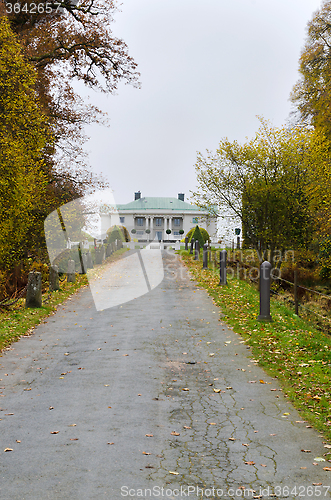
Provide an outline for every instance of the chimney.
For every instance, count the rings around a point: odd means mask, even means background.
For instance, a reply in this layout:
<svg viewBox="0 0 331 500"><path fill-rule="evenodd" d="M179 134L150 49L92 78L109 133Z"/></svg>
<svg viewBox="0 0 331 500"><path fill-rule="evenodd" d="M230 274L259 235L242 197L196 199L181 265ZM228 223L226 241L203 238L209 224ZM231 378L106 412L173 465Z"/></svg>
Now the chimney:
<svg viewBox="0 0 331 500"><path fill-rule="evenodd" d="M185 194L183 193L179 193L178 196L178 200L180 200L184 202L184 198Z"/></svg>
<svg viewBox="0 0 331 500"><path fill-rule="evenodd" d="M141 198L141 192L139 191L137 192L135 192L135 198L133 199L137 200Z"/></svg>

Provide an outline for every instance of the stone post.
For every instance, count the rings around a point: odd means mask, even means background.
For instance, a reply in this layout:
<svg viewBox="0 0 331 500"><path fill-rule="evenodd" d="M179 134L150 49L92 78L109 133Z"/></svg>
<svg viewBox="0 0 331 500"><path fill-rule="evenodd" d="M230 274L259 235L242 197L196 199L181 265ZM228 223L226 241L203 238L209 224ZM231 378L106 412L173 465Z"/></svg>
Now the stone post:
<svg viewBox="0 0 331 500"><path fill-rule="evenodd" d="M75 261L73 260L68 260L67 277L67 282L73 283L76 281L75 266Z"/></svg>
<svg viewBox="0 0 331 500"><path fill-rule="evenodd" d="M205 243L203 246L203 269L208 269L208 245Z"/></svg>
<svg viewBox="0 0 331 500"><path fill-rule="evenodd" d="M194 243L195 241L192 237L190 245L190 252L188 253L193 254Z"/></svg>
<svg viewBox="0 0 331 500"><path fill-rule="evenodd" d="M26 295L26 299L25 308L40 308L42 305L42 277L40 272L30 272L28 278L28 285Z"/></svg>
<svg viewBox="0 0 331 500"><path fill-rule="evenodd" d="M50 291L54 291L59 290L59 275L58 270L59 270L57 265L54 265L50 267L49 276L49 287Z"/></svg>
<svg viewBox="0 0 331 500"><path fill-rule="evenodd" d="M189 250L188 249L188 237L186 237L185 240L185 251Z"/></svg>
<svg viewBox="0 0 331 500"><path fill-rule="evenodd" d="M227 257L227 252L226 250L222 250L220 253L220 280L219 285L226 285L227 283L227 273L226 269Z"/></svg>
<svg viewBox="0 0 331 500"><path fill-rule="evenodd" d="M260 269L260 314L257 319L260 321L272 321L272 318L270 314L270 283L271 279L270 277L272 265L267 261L266 261L261 264Z"/></svg>
<svg viewBox="0 0 331 500"><path fill-rule="evenodd" d="M198 240L196 240L195 243L195 251L194 260L199 260L200 252L200 245Z"/></svg>

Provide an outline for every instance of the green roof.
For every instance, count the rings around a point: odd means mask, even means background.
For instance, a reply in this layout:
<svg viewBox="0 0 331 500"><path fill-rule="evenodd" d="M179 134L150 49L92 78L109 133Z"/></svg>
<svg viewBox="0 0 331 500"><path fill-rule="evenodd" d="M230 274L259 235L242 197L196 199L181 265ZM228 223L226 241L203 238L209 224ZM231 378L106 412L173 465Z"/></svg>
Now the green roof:
<svg viewBox="0 0 331 500"><path fill-rule="evenodd" d="M116 206L118 211L133 210L139 211L146 210L165 210L186 211L190 211L197 212L202 211L198 206L187 203L176 198L160 197L143 197L126 204L120 204Z"/></svg>

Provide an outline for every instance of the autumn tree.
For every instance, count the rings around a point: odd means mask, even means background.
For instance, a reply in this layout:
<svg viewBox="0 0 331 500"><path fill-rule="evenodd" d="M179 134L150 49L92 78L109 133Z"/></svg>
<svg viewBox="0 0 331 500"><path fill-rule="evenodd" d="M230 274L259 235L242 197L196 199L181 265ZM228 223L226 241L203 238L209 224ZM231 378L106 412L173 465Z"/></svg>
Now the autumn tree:
<svg viewBox="0 0 331 500"><path fill-rule="evenodd" d="M251 246L264 255L268 249L271 253L270 258L273 262L277 250L281 252L287 248L307 247L311 239L311 215L307 191L308 182L308 167L316 161L319 151L311 146L314 132L303 127L285 128L273 128L265 119L260 119L261 125L254 138L242 145L235 141L231 142L227 139L222 140L215 154L208 153L206 158L199 152L196 165L198 188L193 194L194 201L199 206L221 216L225 213L238 218L242 221L244 241L247 246Z"/></svg>
<svg viewBox="0 0 331 500"><path fill-rule="evenodd" d="M35 222L35 208L42 202L45 192L47 179L43 172L43 150L47 142L51 145L51 138L48 131L47 121L37 104L37 96L35 91L36 73L34 69L24 58L19 42L10 28L8 20L4 17L0 17L0 268L8 270L12 268L24 254L26 243L31 236Z"/></svg>
<svg viewBox="0 0 331 500"><path fill-rule="evenodd" d="M73 81L82 82L90 88L106 93L114 93L120 80L138 86L136 64L128 53L128 49L124 41L114 36L111 30L114 14L117 9L113 0L82 0L78 2L67 0L56 2L52 0L46 4L51 6L51 12L36 11L32 6L36 4L33 0L27 0L21 3L13 2L1 3L3 13L8 17L12 29L18 36L26 56L36 69L37 73L36 89L42 106L52 128L55 146L50 146L46 152L45 163L49 180L49 195L53 194L59 205L104 185L89 173L83 148L85 139L84 125L102 119L102 113L95 107L87 104L73 89ZM15 4L21 5L21 9L14 8ZM28 6L23 10L22 5Z"/></svg>
<svg viewBox="0 0 331 500"><path fill-rule="evenodd" d="M299 61L299 66L300 78L293 90L291 96L291 100L296 106L299 113L300 120L305 120L321 130L331 139L331 0L324 0L319 10L315 12L307 28L307 39Z"/></svg>

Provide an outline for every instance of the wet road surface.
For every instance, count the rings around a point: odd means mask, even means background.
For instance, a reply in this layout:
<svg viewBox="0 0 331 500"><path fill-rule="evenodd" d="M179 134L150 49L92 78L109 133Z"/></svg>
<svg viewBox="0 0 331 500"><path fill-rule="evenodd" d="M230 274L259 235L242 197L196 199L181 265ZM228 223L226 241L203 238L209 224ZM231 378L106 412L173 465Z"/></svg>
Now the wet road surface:
<svg viewBox="0 0 331 500"><path fill-rule="evenodd" d="M197 288L175 254L163 252L164 278L160 285L149 293L122 305L97 311L89 288L82 289L35 329L34 334L15 343L0 359L0 498L16 500L118 500L122 498L281 498L330 498L331 473L322 470L329 463L313 461L325 453L321 436L307 425L282 394L276 381L268 376L252 361L250 351L241 338L221 321L219 311L205 291Z"/></svg>

